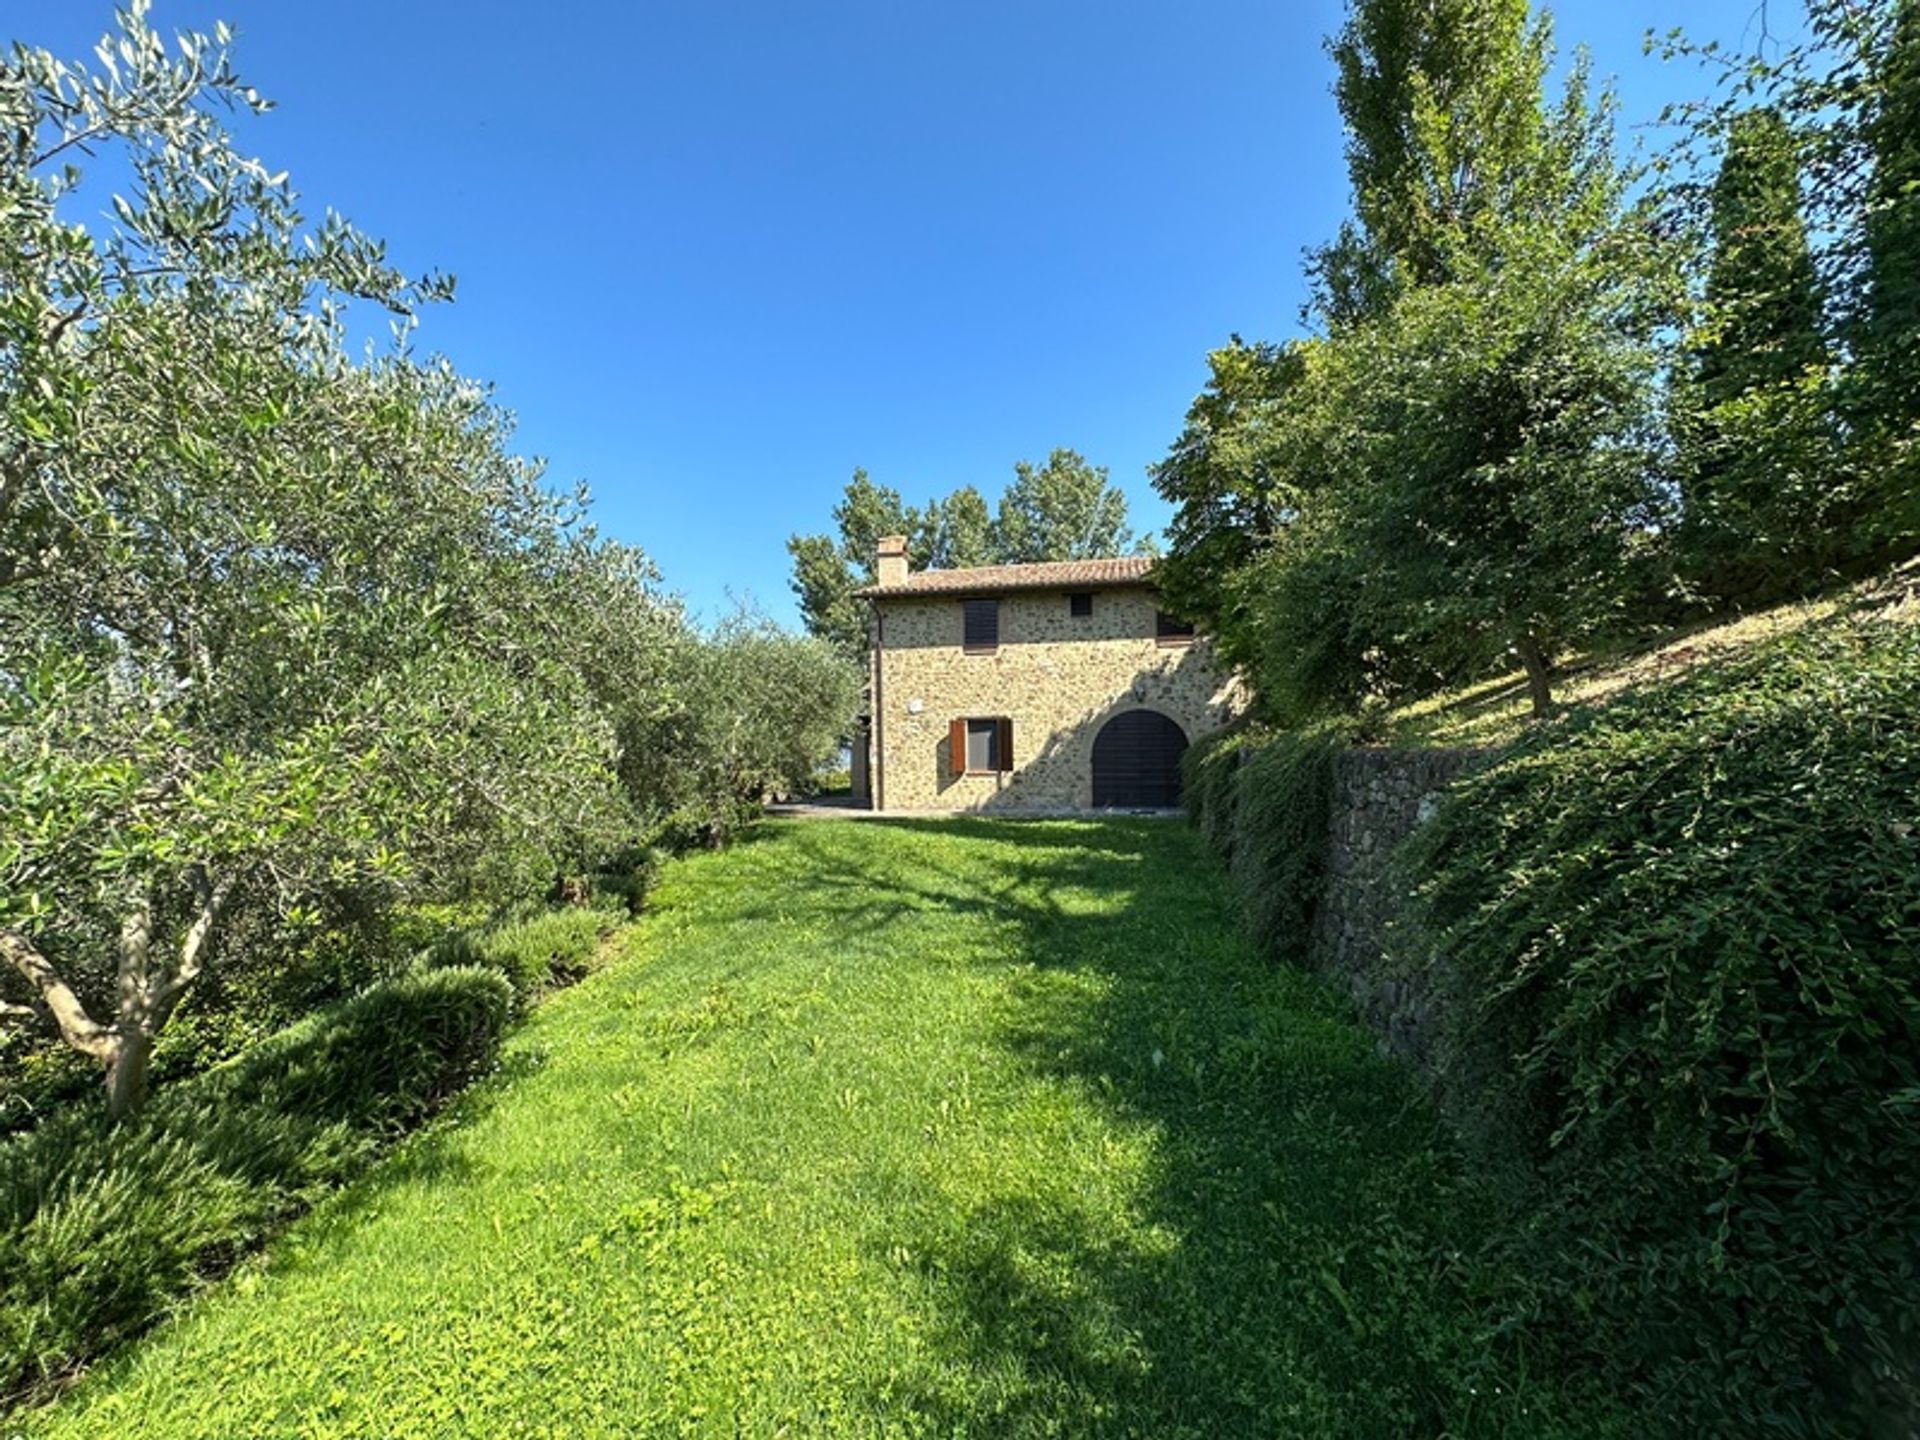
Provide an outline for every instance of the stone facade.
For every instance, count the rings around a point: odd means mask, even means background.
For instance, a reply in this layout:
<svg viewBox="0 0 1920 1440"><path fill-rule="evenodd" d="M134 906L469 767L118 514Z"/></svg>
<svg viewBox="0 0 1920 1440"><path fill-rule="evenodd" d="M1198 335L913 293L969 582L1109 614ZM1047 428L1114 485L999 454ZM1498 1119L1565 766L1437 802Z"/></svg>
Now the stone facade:
<svg viewBox="0 0 1920 1440"><path fill-rule="evenodd" d="M1238 710L1241 688L1219 665L1205 636L1180 645L1156 640L1157 595L1148 584L1093 589L1091 615L1073 616L1066 590L1022 590L991 597L950 594L874 596L871 740L875 806L890 812L973 810L1039 813L1071 812L1092 808L1092 754L1095 737L1107 721L1128 709L1152 709L1176 722L1190 743L1225 725ZM966 775L950 753L950 724L965 717L1011 719L1012 769L1003 773ZM972 655L963 648L963 604L968 597L999 599L998 649Z"/></svg>

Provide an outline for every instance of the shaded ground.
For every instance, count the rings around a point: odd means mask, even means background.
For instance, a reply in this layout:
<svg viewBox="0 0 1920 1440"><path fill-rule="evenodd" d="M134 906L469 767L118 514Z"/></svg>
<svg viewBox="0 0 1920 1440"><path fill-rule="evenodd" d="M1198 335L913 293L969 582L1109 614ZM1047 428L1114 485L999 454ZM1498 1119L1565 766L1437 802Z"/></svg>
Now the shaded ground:
<svg viewBox="0 0 1920 1440"><path fill-rule="evenodd" d="M1231 926L1222 876L1186 828L1150 820L764 825L732 852L677 864L619 962L540 1010L515 1044L506 1072L372 1178L340 1195L185 1316L37 1418L35 1433L227 1436L1383 1436L1602 1434L1606 1418L1587 1400L1532 1376L1482 1332L1487 1277L1458 1259L1475 1236L1428 1106L1317 984L1259 961Z"/></svg>

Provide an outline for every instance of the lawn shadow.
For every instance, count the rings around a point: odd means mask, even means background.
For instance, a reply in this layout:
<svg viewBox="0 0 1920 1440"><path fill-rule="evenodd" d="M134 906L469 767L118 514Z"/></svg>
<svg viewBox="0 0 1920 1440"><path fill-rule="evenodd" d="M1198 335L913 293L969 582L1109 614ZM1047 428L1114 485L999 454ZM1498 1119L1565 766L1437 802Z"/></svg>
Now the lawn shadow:
<svg viewBox="0 0 1920 1440"><path fill-rule="evenodd" d="M858 864L847 847L818 846L819 883L854 924L909 923L917 910L988 913L1017 928L1024 972L993 1041L1032 1074L1090 1097L1119 1127L1155 1136L1128 1241L1117 1240L1111 1220L1009 1176L1004 1193L885 1242L917 1257L939 1321L928 1365L888 1387L940 1433L1016 1436L1443 1435L1540 1433L1514 1420L1511 1392L1449 1246L1460 1219L1454 1170L1433 1109L1412 1075L1378 1055L1342 997L1308 975L1275 969L1235 933L1221 869L1188 829L1153 821L935 821L942 833L990 841L1007 853L1001 878L984 888L900 865ZM1060 902L1074 891L1113 897L1104 909Z"/></svg>

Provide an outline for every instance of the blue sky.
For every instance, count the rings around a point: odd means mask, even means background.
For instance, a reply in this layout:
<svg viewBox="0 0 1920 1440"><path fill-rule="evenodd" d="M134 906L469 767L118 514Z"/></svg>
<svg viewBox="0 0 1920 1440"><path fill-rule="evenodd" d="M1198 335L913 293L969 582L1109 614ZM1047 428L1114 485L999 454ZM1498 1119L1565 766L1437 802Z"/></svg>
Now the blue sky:
<svg viewBox="0 0 1920 1440"><path fill-rule="evenodd" d="M1339 125L1322 38L1340 22L1339 0L1094 3L1090 0L815 0L680 0L426 3L422 0L156 0L153 18L164 29L235 25L240 69L279 109L241 130L245 144L291 176L313 214L330 205L388 242L399 264L456 273L459 299L427 313L419 343L494 384L556 484L590 483L603 529L644 548L696 610L712 617L740 597L792 622L785 537L819 528L855 465L917 500L970 482L995 495L1017 461L1068 445L1110 469L1144 531L1166 518L1143 473L1170 443L1204 374L1204 354L1232 333L1273 339L1298 331L1302 249L1330 235L1347 207ZM1749 37L1760 0L1581 0L1555 7L1560 42L1589 46L1600 74L1619 81L1627 139L1669 99L1700 93L1704 74L1641 55L1644 32L1684 22L1697 37ZM110 20L106 0L0 0L0 34L81 57Z"/></svg>

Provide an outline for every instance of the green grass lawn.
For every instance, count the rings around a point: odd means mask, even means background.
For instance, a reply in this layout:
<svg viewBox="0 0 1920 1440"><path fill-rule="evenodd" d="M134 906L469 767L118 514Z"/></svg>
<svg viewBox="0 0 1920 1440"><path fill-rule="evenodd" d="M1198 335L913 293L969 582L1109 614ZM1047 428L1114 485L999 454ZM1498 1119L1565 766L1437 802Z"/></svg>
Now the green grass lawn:
<svg viewBox="0 0 1920 1440"><path fill-rule="evenodd" d="M610 967L540 1008L513 1042L507 1067L367 1180L342 1192L185 1313L27 1424L46 1436L1263 1436L1598 1435L1608 1427L1589 1400L1525 1375L1481 1334L1486 1277L1458 1258L1476 1224L1421 1094L1317 983L1260 961L1232 927L1223 875L1187 828L1155 821L947 823L762 825L734 850L673 865L647 918L623 933Z"/></svg>

